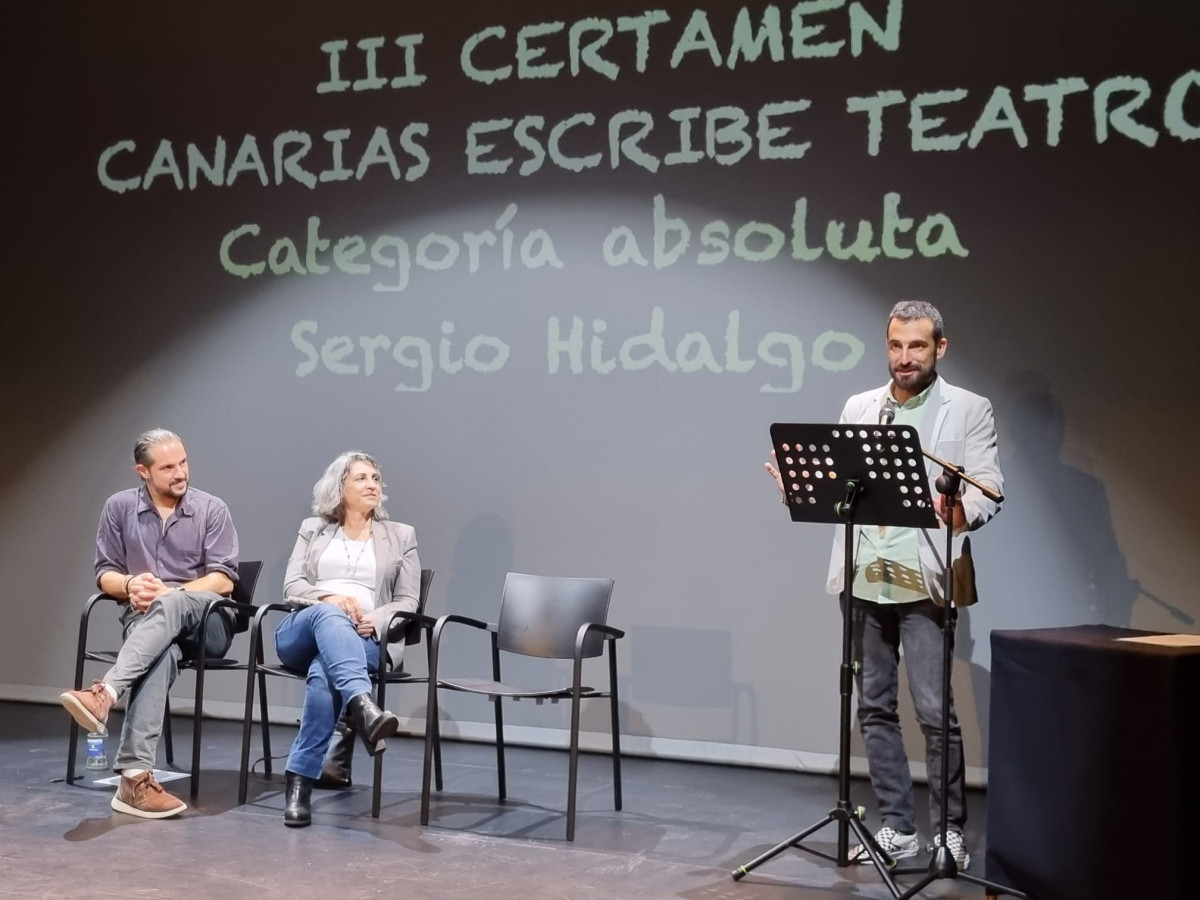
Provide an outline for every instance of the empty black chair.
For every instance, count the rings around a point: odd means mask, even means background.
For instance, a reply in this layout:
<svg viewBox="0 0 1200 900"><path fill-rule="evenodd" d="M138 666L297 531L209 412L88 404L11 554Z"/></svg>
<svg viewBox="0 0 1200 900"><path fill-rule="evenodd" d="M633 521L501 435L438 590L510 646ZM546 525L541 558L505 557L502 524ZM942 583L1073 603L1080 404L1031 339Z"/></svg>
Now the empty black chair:
<svg viewBox="0 0 1200 900"><path fill-rule="evenodd" d="M205 672L211 670L235 671L246 668L247 664L230 657L210 658L206 655L205 637L208 618L217 609L227 608L235 612L235 634L246 631L255 608L253 598L262 565L261 561L243 561L237 565L238 577L229 599L224 598L211 602L205 610L200 627L200 651L195 659L181 660L179 670L196 670L196 681L193 723L193 748L190 770L191 782L190 795L193 799L198 795L204 683ZM84 665L88 661L102 662L110 666L115 663L119 650L99 650L86 647L92 612L100 601L112 601L114 610L125 602L102 592L91 596L86 603L81 618L77 655L74 690L82 690ZM71 785L76 780L75 767L79 726L72 718L70 729L66 782ZM169 700L164 714L163 735L168 766L174 767L173 743Z"/></svg>
<svg viewBox="0 0 1200 900"><path fill-rule="evenodd" d="M615 809L622 809L617 677L615 643L625 632L605 624L613 587L613 579L554 577L507 573L498 618L494 624L452 614L441 617L432 630L429 693L422 793L421 824L429 824L431 758L437 734L439 689L486 695L493 701L495 719L499 799L506 799L503 719L501 699L572 700L571 716L566 840L574 840L580 711L580 699L608 698L610 702ZM490 631L493 679L444 678L437 671L444 627L453 623ZM527 656L574 660L572 683L533 688L505 684L501 678L500 651ZM606 692L582 685L582 659L601 655L608 645L609 688Z"/></svg>
<svg viewBox="0 0 1200 900"><path fill-rule="evenodd" d="M278 663L268 665L264 661L262 631L263 619L272 611L290 613L294 608L284 602L261 606L255 616L251 632L251 664L247 677L242 749L239 783L239 803L245 803L248 790L250 739L253 712L254 686L258 681L263 743L264 774L272 774L268 726L269 720L266 686L267 675L304 681L306 673L290 669ZM410 646L421 642L423 633L432 629L435 621L424 613L435 570L422 568L417 610L411 613L395 612L383 630L383 638L379 646L378 674L370 676L376 687L376 701L381 708L385 708L386 688L388 684L426 684L428 676L412 675L403 668L391 671L388 650L391 643L401 641ZM372 795L372 816L377 818L380 813L383 752L375 754ZM440 747L436 747L437 781L440 790L442 780ZM427 652L431 651L432 644L427 641Z"/></svg>

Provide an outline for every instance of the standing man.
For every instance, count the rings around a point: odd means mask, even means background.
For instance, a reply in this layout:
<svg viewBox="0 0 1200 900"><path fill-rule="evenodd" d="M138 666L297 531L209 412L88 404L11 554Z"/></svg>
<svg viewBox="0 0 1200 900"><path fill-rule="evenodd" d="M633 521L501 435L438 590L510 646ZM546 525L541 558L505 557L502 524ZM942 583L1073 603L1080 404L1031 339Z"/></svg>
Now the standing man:
<svg viewBox="0 0 1200 900"><path fill-rule="evenodd" d="M227 506L220 498L189 487L189 466L184 446L178 435L160 428L143 433L134 444L134 463L143 485L116 493L106 501L97 532L96 577L99 590L128 604L122 614L125 640L113 667L87 690L64 692L59 700L76 721L89 732L105 732L108 715L115 701L131 689L114 769L121 773L120 784L110 804L114 810L146 818L167 818L186 810L186 803L167 792L152 778L167 699L181 660L199 655L201 619L207 604L232 591L237 576L238 538ZM221 609L208 618L205 653L218 658L229 649L235 628L231 611Z"/></svg>
<svg viewBox="0 0 1200 900"><path fill-rule="evenodd" d="M884 822L874 839L894 859L918 853L912 781L900 729L898 709L898 662L902 647L910 691L925 740L931 819L939 846L942 753L950 753L947 792L947 848L961 871L971 862L962 834L966 819L962 738L951 696L949 748L942 748L942 618L945 535L921 529L856 525L856 554L852 580L855 654L860 664L856 678L859 722L866 749L871 781ZM841 413L840 423L875 424L894 414L894 423L917 429L922 446L948 462L961 465L969 475L1003 493L992 407L986 398L951 385L937 375L936 366L948 348L940 312L924 301L903 301L892 309L886 325L889 384L851 397ZM929 463L929 485L942 526L954 527L954 605L964 606L976 601L968 532L985 525L1000 509L976 488L966 484L953 507L953 522L947 522L944 498L933 486L941 468ZM827 589L840 594L844 583L844 526L837 526ZM865 862L867 853L858 846L850 857ZM767 469L783 490L778 471L768 462Z"/></svg>

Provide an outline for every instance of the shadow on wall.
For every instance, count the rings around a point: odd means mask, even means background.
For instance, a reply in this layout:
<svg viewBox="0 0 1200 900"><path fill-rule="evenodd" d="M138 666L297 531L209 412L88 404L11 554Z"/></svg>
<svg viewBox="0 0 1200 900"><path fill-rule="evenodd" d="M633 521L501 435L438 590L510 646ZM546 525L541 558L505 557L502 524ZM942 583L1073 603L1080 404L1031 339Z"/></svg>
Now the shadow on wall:
<svg viewBox="0 0 1200 900"><path fill-rule="evenodd" d="M447 611L487 621L496 621L505 577L514 565L514 539L511 526L506 519L496 513L480 513L471 518L462 529L454 546L451 571L447 586Z"/></svg>
<svg viewBox="0 0 1200 900"><path fill-rule="evenodd" d="M580 719L580 729L583 734L592 733L602 735L610 735L612 731L608 701L604 699L582 700ZM634 736L654 738L647 721L637 709L624 699L618 701L618 720L621 737ZM592 685L607 685L607 672L587 682ZM624 693L628 687L628 680L622 679L619 686ZM569 702L561 704L566 711L570 709ZM607 752L607 745L601 744L602 749ZM628 745L624 746L623 752L628 752Z"/></svg>
<svg viewBox="0 0 1200 900"><path fill-rule="evenodd" d="M758 738L758 722L754 691L749 685L736 683L732 676L732 637L730 632L695 628L658 626L638 626L629 630L631 669L626 692L631 701L673 708L677 718L688 722L687 732L699 739L756 745ZM648 735L649 731L628 731L627 733ZM714 711L727 712L728 717L713 715ZM636 724L622 722L623 731Z"/></svg>
<svg viewBox="0 0 1200 900"><path fill-rule="evenodd" d="M1066 424L1062 402L1050 391L1048 380L1042 373L1026 372L1013 375L1004 394L1011 398L1001 431L1000 454L1006 481L1005 511L987 527L977 559L981 573L979 606L967 609L960 617L955 652L960 666L968 666L981 742L982 764L987 766L990 684L990 670L977 661L991 658L987 646L977 647L973 618L985 629L1015 627L1034 628L1097 624L1130 627L1135 603L1140 596L1159 606L1183 625L1195 625L1194 617L1145 590L1130 574L1116 537L1106 487L1101 480L1062 461Z"/></svg>
<svg viewBox="0 0 1200 900"><path fill-rule="evenodd" d="M1009 609L1003 618L1032 628L1098 623L1128 628L1141 587L1130 575L1115 535L1105 486L1098 478L1065 464L1061 458L1065 429L1062 403L1044 387L1044 375L1027 373L1015 376L1011 414L1000 448L1002 467L1006 476L1006 509L991 526L990 545L1005 552L1001 577L992 580L991 596L981 596L980 603L1000 603Z"/></svg>
<svg viewBox="0 0 1200 900"><path fill-rule="evenodd" d="M954 687L966 741L974 724L979 732L979 765L988 765L990 698L990 656L987 633L993 628L1023 627L1032 628L1098 623L1128 627L1140 586L1130 577L1114 531L1106 489L1102 481L1062 461L1066 422L1061 402L1049 389L1046 376L1026 371L1013 376L1006 387L1007 410L1000 428L1000 459L1005 478L1006 499L1002 513L984 530L976 557L979 573L979 604L961 611L956 632ZM973 720L965 706L973 700Z"/></svg>
<svg viewBox="0 0 1200 900"><path fill-rule="evenodd" d="M970 606L960 610L955 635L954 656L956 660L952 677L951 696L955 699L957 715L963 731L964 751L967 766L977 765L986 768L988 763L990 708L990 670L975 661L975 638ZM973 709L962 701L968 697L973 700ZM972 746L975 733L979 738L978 746ZM964 685L961 680L965 676L969 682Z"/></svg>
<svg viewBox="0 0 1200 900"><path fill-rule="evenodd" d="M445 612L492 622L496 622L505 576L514 565L514 539L511 526L507 519L495 513L480 513L468 520L455 542L446 593L447 601ZM439 669L442 676L491 678L490 636L463 626L450 626L450 631L443 641ZM491 721L491 710L471 698L457 697L443 691L438 711L444 724L459 718L471 721ZM505 680L520 683L520 671L506 666L504 672Z"/></svg>

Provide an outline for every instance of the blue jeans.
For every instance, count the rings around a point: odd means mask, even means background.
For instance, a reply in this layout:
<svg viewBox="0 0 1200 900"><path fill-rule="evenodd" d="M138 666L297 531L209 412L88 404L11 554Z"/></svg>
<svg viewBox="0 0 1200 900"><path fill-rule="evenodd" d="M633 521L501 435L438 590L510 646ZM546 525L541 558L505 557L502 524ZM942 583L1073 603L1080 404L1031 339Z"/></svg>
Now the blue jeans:
<svg viewBox="0 0 1200 900"><path fill-rule="evenodd" d="M358 635L348 615L331 604L320 603L289 614L278 626L275 633L277 655L285 667L300 672L307 672L307 685L299 732L291 747L286 771L314 779L319 777L336 722L345 704L354 697L372 690L368 675L378 670L378 642L373 638Z"/></svg>
<svg viewBox="0 0 1200 900"><path fill-rule="evenodd" d="M853 631L855 657L861 664L857 678L858 716L867 756L871 781L884 824L906 834L915 832L913 787L901 732L898 710L898 660L903 647L907 676L918 722L925 738L927 768L930 791L930 820L935 831L940 829L942 745L941 733L942 669L942 609L930 600L898 604L881 604L855 599ZM962 831L966 817L962 736L950 694L949 771L947 802L948 829Z"/></svg>

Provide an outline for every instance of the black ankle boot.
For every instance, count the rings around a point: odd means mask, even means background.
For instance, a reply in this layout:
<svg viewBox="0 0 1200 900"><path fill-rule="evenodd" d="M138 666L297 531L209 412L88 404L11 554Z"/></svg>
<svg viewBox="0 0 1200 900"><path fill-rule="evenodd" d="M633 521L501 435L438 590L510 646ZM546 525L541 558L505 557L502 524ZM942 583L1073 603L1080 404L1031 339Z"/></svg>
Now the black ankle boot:
<svg viewBox="0 0 1200 900"><path fill-rule="evenodd" d="M315 788L338 790L352 786L351 773L355 736L348 714L342 717L335 726L334 733L325 758L321 775L315 784Z"/></svg>
<svg viewBox="0 0 1200 900"><path fill-rule="evenodd" d="M291 827L301 827L311 825L311 796L314 780L288 771L286 775L284 824Z"/></svg>
<svg viewBox="0 0 1200 900"><path fill-rule="evenodd" d="M393 713L380 709L371 694L365 692L352 698L346 706L355 731L363 741L370 755L374 756L381 748L378 742L397 733L399 729L399 720Z"/></svg>

